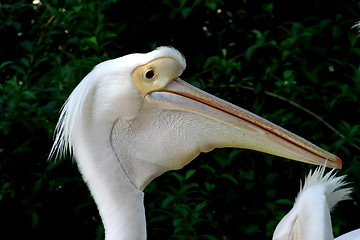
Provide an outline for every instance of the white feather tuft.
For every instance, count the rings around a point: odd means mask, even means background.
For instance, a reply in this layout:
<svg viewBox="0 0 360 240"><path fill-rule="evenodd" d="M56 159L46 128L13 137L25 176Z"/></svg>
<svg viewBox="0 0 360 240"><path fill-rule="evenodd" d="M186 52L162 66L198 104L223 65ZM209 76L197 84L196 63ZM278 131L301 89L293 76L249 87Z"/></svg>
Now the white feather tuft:
<svg viewBox="0 0 360 240"><path fill-rule="evenodd" d="M302 186L296 200L299 199L302 194L308 189L314 186L321 185L325 187L325 193L327 202L330 210L339 202L345 200L351 199L350 194L352 192L352 188L344 188L348 183L344 180L345 176L336 177L336 172L334 173L335 168L325 174L325 167L320 167L315 169L314 173L310 170L309 174L305 179L305 183L303 187Z"/></svg>
<svg viewBox="0 0 360 240"><path fill-rule="evenodd" d="M291 210L279 223L274 231L273 240L295 240L302 239L307 240L318 239L324 240L333 239L332 226L330 212L333 207L340 201L350 199L351 188L344 188L348 183L344 181L345 176L341 176L337 177L335 172L332 170L325 174L325 167L318 167L313 173L311 170L305 180L304 187L300 186L300 191Z"/></svg>
<svg viewBox="0 0 360 240"><path fill-rule="evenodd" d="M360 28L360 21L359 21L357 22L356 23L356 24L351 27L353 28Z"/></svg>
<svg viewBox="0 0 360 240"><path fill-rule="evenodd" d="M72 156L73 140L73 135L75 132L77 125L81 122L83 115L84 108L90 95L90 93L93 88L95 84L95 79L89 75L91 74L87 75L73 91L68 98L61 109L60 117L54 132L55 136L55 140L50 153L49 159L53 158L64 157L68 151Z"/></svg>
<svg viewBox="0 0 360 240"><path fill-rule="evenodd" d="M360 21L358 21L354 26L353 24L352 29L354 28L358 28L357 29L360 37Z"/></svg>

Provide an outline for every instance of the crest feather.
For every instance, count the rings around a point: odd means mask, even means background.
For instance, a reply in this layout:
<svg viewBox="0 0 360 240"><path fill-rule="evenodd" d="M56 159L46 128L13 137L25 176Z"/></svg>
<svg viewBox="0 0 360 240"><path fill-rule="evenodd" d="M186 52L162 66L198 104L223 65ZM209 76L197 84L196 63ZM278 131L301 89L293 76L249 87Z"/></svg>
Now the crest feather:
<svg viewBox="0 0 360 240"><path fill-rule="evenodd" d="M350 194L352 192L352 188L344 188L348 183L343 179L347 176L341 176L337 177L334 169L325 174L325 166L320 166L315 169L314 173L310 170L309 175L305 178L305 182L303 187L301 187L300 191L297 197L298 200L301 194L311 187L319 185L323 185L325 188L325 193L327 202L330 210L339 202L345 200L351 199Z"/></svg>

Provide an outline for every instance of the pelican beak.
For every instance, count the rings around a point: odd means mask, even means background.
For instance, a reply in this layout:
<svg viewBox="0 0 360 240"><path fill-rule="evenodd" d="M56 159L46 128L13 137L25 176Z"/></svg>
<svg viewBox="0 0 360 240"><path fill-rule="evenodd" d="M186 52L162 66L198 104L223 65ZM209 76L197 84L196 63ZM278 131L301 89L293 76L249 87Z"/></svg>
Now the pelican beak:
<svg viewBox="0 0 360 240"><path fill-rule="evenodd" d="M325 165L331 168L342 168L342 163L340 158L320 148L300 137L260 117L248 111L207 93L185 82L178 77L172 81L164 88L159 91L150 92L148 95L152 100L160 102L174 109L174 107L182 110L202 115L238 129L248 140L246 144L242 143L240 144L234 143L231 147L238 147L251 149L307 163L318 165Z"/></svg>

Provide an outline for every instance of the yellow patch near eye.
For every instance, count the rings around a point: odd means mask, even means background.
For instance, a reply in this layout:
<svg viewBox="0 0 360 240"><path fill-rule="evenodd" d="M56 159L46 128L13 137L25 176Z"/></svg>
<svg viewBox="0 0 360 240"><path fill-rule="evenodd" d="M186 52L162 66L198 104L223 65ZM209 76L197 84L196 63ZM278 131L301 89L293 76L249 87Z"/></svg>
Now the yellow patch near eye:
<svg viewBox="0 0 360 240"><path fill-rule="evenodd" d="M144 65L138 67L133 71L132 75L132 79L135 85L138 89L144 98L149 92L158 91L164 88L174 79L180 76L184 69L178 61L172 58L166 57L162 58L156 59Z"/></svg>

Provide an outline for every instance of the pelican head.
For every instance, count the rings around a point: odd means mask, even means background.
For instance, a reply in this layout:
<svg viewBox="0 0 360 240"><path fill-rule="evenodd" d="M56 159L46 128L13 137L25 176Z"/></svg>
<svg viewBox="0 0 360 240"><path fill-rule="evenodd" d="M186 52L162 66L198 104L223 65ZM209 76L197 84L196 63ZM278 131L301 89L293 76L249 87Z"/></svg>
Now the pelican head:
<svg viewBox="0 0 360 240"><path fill-rule="evenodd" d="M179 78L186 66L185 58L175 49L168 47L160 47L153 51L145 54L132 54L100 63L87 75L73 91L64 105L56 129L56 137L50 156L62 156L68 151L72 152L97 204L105 226L106 238L142 239L146 234L145 229L130 231L136 226L145 225L143 205L143 190L149 182L166 171L179 169L191 161L201 152L208 152L215 148L224 147L246 148L264 152L299 161L315 164L326 164L330 167L341 168L341 162L338 157L275 125L245 110L187 84Z"/></svg>

